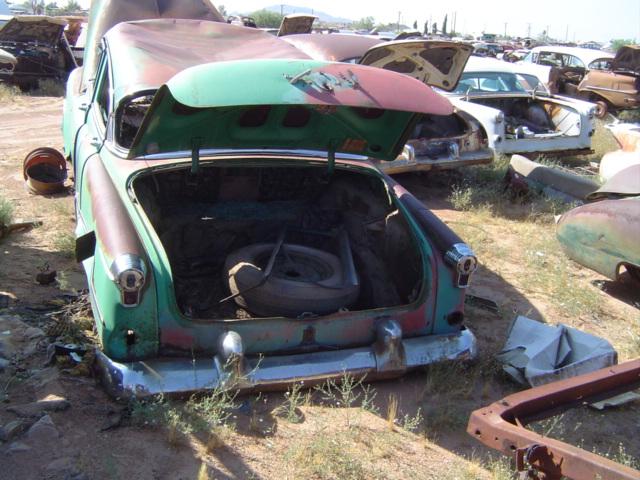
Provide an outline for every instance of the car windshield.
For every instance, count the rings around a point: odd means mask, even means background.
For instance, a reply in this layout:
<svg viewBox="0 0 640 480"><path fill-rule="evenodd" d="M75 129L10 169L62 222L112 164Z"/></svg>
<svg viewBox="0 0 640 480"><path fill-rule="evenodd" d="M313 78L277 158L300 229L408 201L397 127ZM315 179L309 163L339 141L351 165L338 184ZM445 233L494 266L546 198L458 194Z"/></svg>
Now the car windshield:
<svg viewBox="0 0 640 480"><path fill-rule="evenodd" d="M483 92L481 93L522 93L532 89L536 85L531 86L522 76L507 72L468 72L463 74L454 92L460 94Z"/></svg>

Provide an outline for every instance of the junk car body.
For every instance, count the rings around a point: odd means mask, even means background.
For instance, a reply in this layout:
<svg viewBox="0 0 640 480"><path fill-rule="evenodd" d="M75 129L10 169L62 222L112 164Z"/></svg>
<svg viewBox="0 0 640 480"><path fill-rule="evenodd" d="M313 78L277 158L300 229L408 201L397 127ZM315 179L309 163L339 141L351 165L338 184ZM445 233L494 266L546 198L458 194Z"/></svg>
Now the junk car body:
<svg viewBox="0 0 640 480"><path fill-rule="evenodd" d="M640 107L640 45L630 45L621 47L607 69L592 70L587 73L578 86L578 91L591 100L598 104L598 112L603 112L602 117L608 111L615 111Z"/></svg>
<svg viewBox="0 0 640 480"><path fill-rule="evenodd" d="M531 49L528 53L519 63L528 67L547 83L553 79L552 70L558 71L562 80L560 93L567 93L561 88L566 84L570 84L576 87L588 70L606 69L614 57L611 53L599 50L576 47L554 46L539 46Z"/></svg>
<svg viewBox="0 0 640 480"><path fill-rule="evenodd" d="M412 76L430 86L445 90L454 88L472 51L472 46L463 43L443 41L405 40L386 42L372 36L341 34L288 35L284 39L314 59L335 61L374 66ZM376 162L379 168L389 174L444 168L450 168L492 162L494 153L488 146L488 140L484 130L473 117L456 109L452 114L443 115L425 114L411 132L403 153L394 161Z"/></svg>
<svg viewBox="0 0 640 480"><path fill-rule="evenodd" d="M393 160L402 149L412 127L421 114L449 115L453 110L450 102L411 77L371 67L313 60L287 42L259 30L204 20L155 19L120 23L105 33L98 48L88 44L84 64L87 69L89 52L97 51L95 77L83 89L83 69L73 72L67 87L63 127L65 150L73 164L76 187L77 235L76 253L85 270L101 348L96 357L108 390L118 396L191 391L227 385L242 389L269 388L297 381L312 382L348 373L369 378L394 376L435 361L475 356L475 336L463 326L464 291L477 262L470 248L420 203L370 162L370 158Z"/></svg>
<svg viewBox="0 0 640 480"><path fill-rule="evenodd" d="M57 80L66 80L69 73L77 66L72 52L63 32L67 24L66 20L61 18L41 16L16 16L9 20L0 31L0 48L12 54L17 61L12 71L0 69L0 79L13 83L24 89L36 87L38 80L49 78Z"/></svg>
<svg viewBox="0 0 640 480"><path fill-rule="evenodd" d="M588 102L550 94L535 76L522 72L518 65L492 59L472 57L467 64L459 82L454 90L447 94L457 108L478 120L487 133L490 147L498 153L542 153L569 154L592 153L591 141L594 130L595 106Z"/></svg>
<svg viewBox="0 0 640 480"><path fill-rule="evenodd" d="M551 92L591 101L597 105L596 114L597 118L604 118L612 104L604 97L594 90L585 89L583 82L585 76L591 73L598 77L596 72L609 70L614 58L613 54L599 50L576 47L548 46L534 47L518 64L529 72L540 77ZM615 87L608 85L610 89Z"/></svg>
<svg viewBox="0 0 640 480"><path fill-rule="evenodd" d="M640 233L640 165L634 164L618 172L598 189L590 193L586 199L593 202L579 206L565 213L558 221L556 235L566 254L575 261L613 280L619 280L625 272L640 282L640 244L638 240Z"/></svg>

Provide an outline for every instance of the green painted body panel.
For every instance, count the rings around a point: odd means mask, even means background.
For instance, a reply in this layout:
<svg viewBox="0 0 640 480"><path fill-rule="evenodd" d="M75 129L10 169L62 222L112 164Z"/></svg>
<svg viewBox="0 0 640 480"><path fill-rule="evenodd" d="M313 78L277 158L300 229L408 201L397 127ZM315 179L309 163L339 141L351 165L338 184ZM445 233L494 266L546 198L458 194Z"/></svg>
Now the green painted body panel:
<svg viewBox="0 0 640 480"><path fill-rule="evenodd" d="M447 112L451 106L428 87L411 78L371 67L306 60L282 60L278 59L211 63L189 68L179 73L158 90L131 146L129 158L159 153L191 150L196 146L204 149L227 148L258 149L301 149L364 155L393 161L402 149L420 113ZM388 87L393 84L406 91L406 96L393 95ZM259 78L260 88L255 87Z"/></svg>
<svg viewBox="0 0 640 480"><path fill-rule="evenodd" d="M105 258L103 249L101 249L98 241L94 259L93 275L91 279L93 286L93 292L99 313L98 333L101 341L103 350L113 359L121 361L154 357L158 354L158 344L157 301L155 291L155 280L152 274L148 279L140 305L133 308L125 308L120 302L120 292L108 273L108 266L109 260ZM127 333L130 329L135 335L135 342L127 342Z"/></svg>
<svg viewBox="0 0 640 480"><path fill-rule="evenodd" d="M568 256L579 263L600 273L613 280L617 279L620 264L632 265L640 268L640 196L616 200L605 200L578 207L563 215L558 224L557 231L557 237Z"/></svg>

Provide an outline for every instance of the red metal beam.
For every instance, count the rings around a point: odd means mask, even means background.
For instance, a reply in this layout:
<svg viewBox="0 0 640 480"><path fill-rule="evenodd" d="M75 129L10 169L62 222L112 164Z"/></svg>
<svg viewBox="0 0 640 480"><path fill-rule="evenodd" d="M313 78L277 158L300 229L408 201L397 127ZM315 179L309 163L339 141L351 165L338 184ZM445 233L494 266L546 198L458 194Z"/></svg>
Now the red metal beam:
<svg viewBox="0 0 640 480"><path fill-rule="evenodd" d="M486 445L514 457L519 471L533 470L532 478L557 479L563 476L578 480L588 479L627 480L640 480L640 471L622 465L613 461L560 441L546 437L524 428L531 421L549 417L573 407L608 398L640 386L640 359L632 361L568 379L555 382L513 394L484 408L474 411L470 416L467 432Z"/></svg>

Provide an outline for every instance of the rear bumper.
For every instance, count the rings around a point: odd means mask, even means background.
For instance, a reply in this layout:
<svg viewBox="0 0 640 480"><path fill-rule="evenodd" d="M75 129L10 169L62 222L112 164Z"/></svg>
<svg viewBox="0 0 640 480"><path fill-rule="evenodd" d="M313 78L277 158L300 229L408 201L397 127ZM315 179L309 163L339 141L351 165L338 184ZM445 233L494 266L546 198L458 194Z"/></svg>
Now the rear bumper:
<svg viewBox="0 0 640 480"><path fill-rule="evenodd" d="M432 158L416 155L416 157L411 159L397 159L390 162L386 161L376 162L376 165L384 172L390 175L409 172L434 170L439 169L449 169L473 165L489 163L493 161L494 153L491 148L484 149L470 152L463 152L457 156L451 155L436 158Z"/></svg>
<svg viewBox="0 0 640 480"><path fill-rule="evenodd" d="M476 338L470 330L464 329L456 334L427 336L403 339L399 323L389 320L379 327L376 342L368 347L278 356L254 357L244 357L240 348L230 348L226 338L221 341L221 350L228 354L219 354L212 358L159 358L128 363L115 362L101 352L97 351L97 364L101 378L109 394L119 398L142 397L161 393L175 394L209 390L220 387L247 391L277 389L301 381L311 385L330 378L338 378L346 374L358 377L366 376L367 380L397 377L412 369L440 361L474 359L477 354Z"/></svg>

